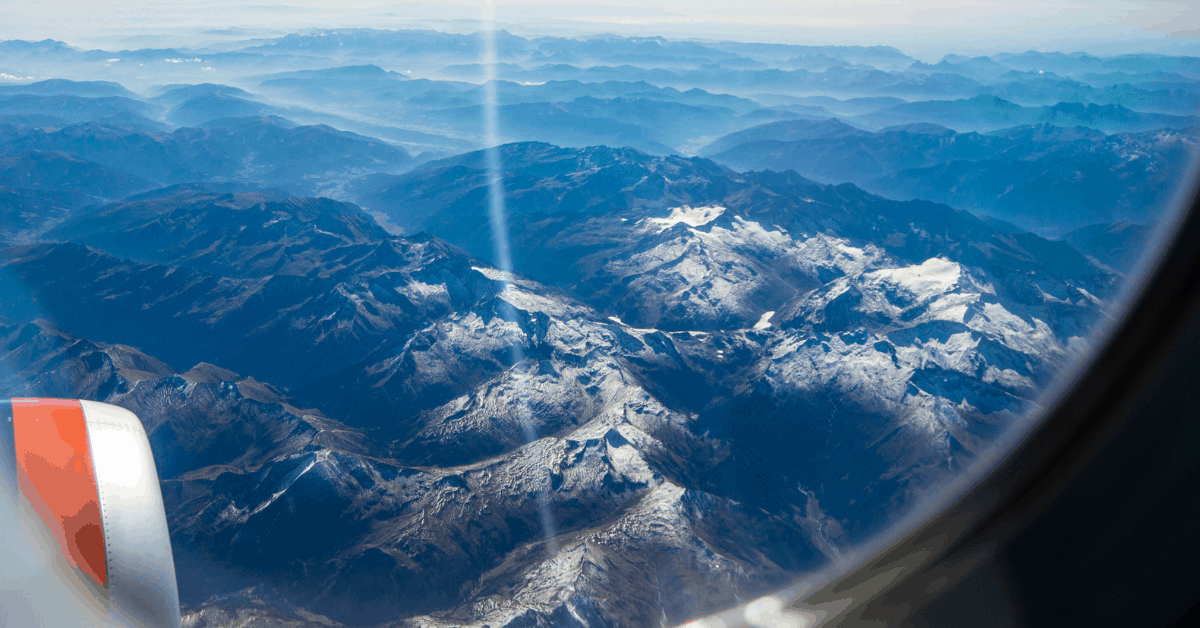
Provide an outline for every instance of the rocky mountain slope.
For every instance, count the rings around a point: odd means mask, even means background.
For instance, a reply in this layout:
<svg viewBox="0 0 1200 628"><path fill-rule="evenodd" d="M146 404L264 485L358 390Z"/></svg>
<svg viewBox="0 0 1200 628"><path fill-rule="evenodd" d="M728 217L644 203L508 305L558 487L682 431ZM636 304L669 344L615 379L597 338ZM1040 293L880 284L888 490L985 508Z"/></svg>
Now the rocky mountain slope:
<svg viewBox="0 0 1200 628"><path fill-rule="evenodd" d="M943 206L888 201L849 186L822 186L792 174L739 175L707 160L653 157L635 151L518 144L502 148L519 276L488 265L483 157L474 153L393 179L377 179L372 206L418 234L394 237L351 204L257 192L227 194L185 185L69 217L51 232L60 242L12 245L0 251L0 288L4 289L3 380L13 394L79 396L130 406L146 421L160 465L190 621L217 621L228 595L271 598L277 623L320 616L348 625L639 625L687 620L811 573L908 510L929 489L968 466L980 449L1027 410L1038 391L1081 349L1116 276L1068 247Z"/></svg>

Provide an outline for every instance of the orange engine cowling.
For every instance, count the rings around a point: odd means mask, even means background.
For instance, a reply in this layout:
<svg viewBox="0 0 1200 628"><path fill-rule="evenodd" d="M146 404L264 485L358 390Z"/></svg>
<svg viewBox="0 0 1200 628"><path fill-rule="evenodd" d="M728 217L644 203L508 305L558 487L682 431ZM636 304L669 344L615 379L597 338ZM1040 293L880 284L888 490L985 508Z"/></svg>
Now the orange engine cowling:
<svg viewBox="0 0 1200 628"><path fill-rule="evenodd" d="M51 399L16 399L0 402L0 628L79 626L135 628L177 628L180 624L178 592L168 529L156 469L145 432L138 418L128 410L97 402Z"/></svg>

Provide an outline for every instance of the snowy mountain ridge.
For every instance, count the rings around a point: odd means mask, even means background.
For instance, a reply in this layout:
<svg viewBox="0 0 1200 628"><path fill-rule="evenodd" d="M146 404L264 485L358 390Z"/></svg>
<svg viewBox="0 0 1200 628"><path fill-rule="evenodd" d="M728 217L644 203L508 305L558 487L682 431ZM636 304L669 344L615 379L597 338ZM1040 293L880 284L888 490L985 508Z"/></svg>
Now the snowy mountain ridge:
<svg viewBox="0 0 1200 628"><path fill-rule="evenodd" d="M296 608L349 625L638 625L682 622L811 574L919 502L924 493L965 468L997 434L1022 417L1038 391L1078 352L1115 276L1067 247L932 204L894 203L848 186L825 186L768 172L744 178L704 163L591 151L592 169L568 172L575 187L620 168L668 165L696 192L693 199L580 212L517 214L517 243L559 263L508 274L432 235L394 236L372 226L354 205L189 191L104 207L57 226L56 233L120 251L120 257L68 242L3 248L0 279L10 295L4 315L41 322L6 326L3 351L15 391L95 398L125 405L142 415L157 451L181 572L190 575L183 601L208 613L218 599L254 584ZM105 365L129 345L149 367L111 371ZM448 188L460 192L476 175L455 165ZM450 228L479 215L471 205L442 218ZM88 377L39 376L51 362Z"/></svg>

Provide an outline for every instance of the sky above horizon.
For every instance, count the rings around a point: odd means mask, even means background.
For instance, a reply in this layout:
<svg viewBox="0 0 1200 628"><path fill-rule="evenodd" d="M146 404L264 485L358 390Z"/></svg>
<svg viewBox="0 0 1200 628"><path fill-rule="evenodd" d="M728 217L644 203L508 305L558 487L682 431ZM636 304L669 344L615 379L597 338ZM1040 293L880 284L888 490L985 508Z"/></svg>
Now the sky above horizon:
<svg viewBox="0 0 1200 628"><path fill-rule="evenodd" d="M787 43L892 45L918 57L934 59L949 52L987 53L1033 49L1115 54L1140 51L1200 55L1200 5L1178 0L875 0L811 0L804 2L773 0L612 1L601 4L547 2L540 0L494 1L497 26L525 36L548 35L579 36L603 33ZM44 0L40 3L0 9L0 39L58 39L82 47L112 49L146 47L214 45L257 36L268 37L314 28L427 28L450 31L477 30L483 1L457 0L437 3L401 3L373 0L258 0L249 3L224 0L113 0L103 3L79 0Z"/></svg>

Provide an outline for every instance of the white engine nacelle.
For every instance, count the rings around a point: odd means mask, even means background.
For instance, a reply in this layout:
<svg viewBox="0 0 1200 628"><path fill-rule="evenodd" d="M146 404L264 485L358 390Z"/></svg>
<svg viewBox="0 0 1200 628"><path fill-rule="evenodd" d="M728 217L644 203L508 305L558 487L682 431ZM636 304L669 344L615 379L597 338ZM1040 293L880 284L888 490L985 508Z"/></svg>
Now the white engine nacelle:
<svg viewBox="0 0 1200 628"><path fill-rule="evenodd" d="M0 402L0 628L55 628L80 626L132 628L177 628L180 624L178 592L168 529L157 473L145 432L138 418L127 410L97 402L51 399L15 399Z"/></svg>

